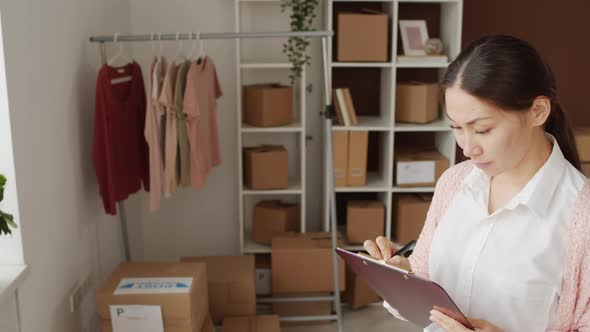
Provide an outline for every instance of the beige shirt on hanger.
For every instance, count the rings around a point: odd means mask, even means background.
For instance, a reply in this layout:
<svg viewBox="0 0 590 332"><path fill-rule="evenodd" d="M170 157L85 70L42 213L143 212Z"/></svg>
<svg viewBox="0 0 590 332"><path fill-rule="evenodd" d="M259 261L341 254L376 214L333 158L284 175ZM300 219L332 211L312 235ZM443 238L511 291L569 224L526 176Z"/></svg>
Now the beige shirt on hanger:
<svg viewBox="0 0 590 332"><path fill-rule="evenodd" d="M177 129L177 124L175 112L173 107L174 103L174 93L176 81L177 67L174 62L168 64L159 100L160 105L164 107L165 115L164 162L164 181L163 188L165 197L176 191L178 181L177 164L177 152L178 148Z"/></svg>
<svg viewBox="0 0 590 332"><path fill-rule="evenodd" d="M162 170L163 164L161 150L160 130L162 110L156 96L161 87L162 81L164 65L162 59L157 58L155 62L149 65L149 76L150 82L149 87L149 91L146 102L146 112L144 134L148 146L149 158L150 194L150 211L157 211L160 207L162 187Z"/></svg>

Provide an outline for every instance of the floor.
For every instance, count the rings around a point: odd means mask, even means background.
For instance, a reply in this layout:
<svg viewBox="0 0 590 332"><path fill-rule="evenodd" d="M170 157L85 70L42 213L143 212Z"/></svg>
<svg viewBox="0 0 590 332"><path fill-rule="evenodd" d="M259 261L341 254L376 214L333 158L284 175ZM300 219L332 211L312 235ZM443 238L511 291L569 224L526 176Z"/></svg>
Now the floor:
<svg viewBox="0 0 590 332"><path fill-rule="evenodd" d="M411 323L399 320L392 316L380 305L376 305L355 311L343 309L343 332L357 332L376 331L399 332L421 332L424 330ZM322 325L294 327L282 327L281 332L337 332L337 327L336 323Z"/></svg>

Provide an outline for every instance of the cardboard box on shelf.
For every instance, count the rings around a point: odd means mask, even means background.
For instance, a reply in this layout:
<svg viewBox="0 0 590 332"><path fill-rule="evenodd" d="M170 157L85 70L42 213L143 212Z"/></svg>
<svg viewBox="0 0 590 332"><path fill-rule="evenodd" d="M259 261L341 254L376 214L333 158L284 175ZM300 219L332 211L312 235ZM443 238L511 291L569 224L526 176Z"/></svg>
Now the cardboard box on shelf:
<svg viewBox="0 0 590 332"><path fill-rule="evenodd" d="M440 177L449 166L449 160L439 152L435 150L427 150L405 149L396 149L394 154L395 180L396 185L402 187L411 187L434 186Z"/></svg>
<svg viewBox="0 0 590 332"><path fill-rule="evenodd" d="M438 83L429 83L412 81L410 82L401 82L396 85L396 95L395 118L395 122L420 123L426 123L431 122L439 118L439 87Z"/></svg>
<svg viewBox="0 0 590 332"><path fill-rule="evenodd" d="M255 205L253 215L253 240L258 243L266 244L270 245L273 236L288 232L298 232L300 223L300 204L282 202L278 200L268 200L266 201L261 201Z"/></svg>
<svg viewBox="0 0 590 332"><path fill-rule="evenodd" d="M184 326L179 325L175 325L175 322L167 323L164 324L164 332L193 332L197 331L202 332L215 332L215 327L211 318L208 314L200 330L199 329L195 330L192 325ZM113 332L112 321L110 320L101 320L101 332Z"/></svg>
<svg viewBox="0 0 590 332"><path fill-rule="evenodd" d="M423 228L427 213L431 203L432 195L424 194L402 194L394 196L393 207L392 233L393 237L399 245L404 245L412 240L417 240Z"/></svg>
<svg viewBox="0 0 590 332"><path fill-rule="evenodd" d="M259 254L255 256L256 272L255 286L257 295L270 295L272 292L272 277L271 262L271 258L270 254Z"/></svg>
<svg viewBox="0 0 590 332"><path fill-rule="evenodd" d="M351 308L355 310L366 306L373 303L380 301L381 299L378 294L373 291L367 284L363 279L358 276L351 270L347 266L346 273L346 281L347 283L346 290L343 294L343 299L348 302Z"/></svg>
<svg viewBox="0 0 590 332"><path fill-rule="evenodd" d="M288 152L284 146L270 145L244 148L244 183L246 187L256 190L277 189L284 189L288 188Z"/></svg>
<svg viewBox="0 0 590 332"><path fill-rule="evenodd" d="M574 130L574 134L578 151L579 157L582 162L590 162L590 127L575 127Z"/></svg>
<svg viewBox="0 0 590 332"><path fill-rule="evenodd" d="M337 23L336 41L337 53L337 61L382 62L388 61L389 19L388 15L383 13L367 12L358 13L348 12L341 12L336 15Z"/></svg>
<svg viewBox="0 0 590 332"><path fill-rule="evenodd" d="M182 328L199 329L204 323L209 312L206 265L201 263L184 263L176 262L172 263L126 262L119 265L105 281L97 291L96 296L96 303L98 315L101 320L106 321L111 320L110 305L156 305L161 307L163 321L165 326L171 326Z"/></svg>
<svg viewBox="0 0 590 332"><path fill-rule="evenodd" d="M366 186L367 168L368 146L368 131L349 131L349 144L348 159L347 186Z"/></svg>
<svg viewBox="0 0 590 332"><path fill-rule="evenodd" d="M347 185L348 167L348 163L349 135L348 131L333 131L333 151L334 183L335 187L343 187Z"/></svg>
<svg viewBox="0 0 590 332"><path fill-rule="evenodd" d="M582 173L588 178L590 178L590 162L584 162L580 165L582 166Z"/></svg>
<svg viewBox="0 0 590 332"><path fill-rule="evenodd" d="M272 294L283 293L328 292L334 290L331 234L326 232L284 235L275 237L272 241L272 251L271 256L272 264ZM338 258L338 267L341 292L345 287L345 275L344 264L341 258ZM338 245L342 247L342 242L339 238Z"/></svg>
<svg viewBox="0 0 590 332"><path fill-rule="evenodd" d="M207 256L205 257L185 257L180 260L183 262L197 262L206 263L208 280L209 296L209 306L211 315L215 323L221 323L224 317L233 316L244 316L256 314L255 274L255 267L254 256Z"/></svg>
<svg viewBox="0 0 590 332"><path fill-rule="evenodd" d="M243 119L246 124L259 127L270 127L287 125L293 123L293 90L291 86L286 86L278 84L256 84L243 86Z"/></svg>
<svg viewBox="0 0 590 332"><path fill-rule="evenodd" d="M293 302L273 303L272 308L273 312L281 317L298 316L323 316L332 314L332 301L322 301L320 302ZM289 297L293 298L302 297L309 297L330 296L330 293L288 293L286 294L273 294L274 297ZM282 325L289 326L316 325L330 323L330 321L324 320L320 321L294 322L286 322Z"/></svg>
<svg viewBox="0 0 590 332"><path fill-rule="evenodd" d="M228 317L224 319L222 328L221 332L280 332L280 325L279 316L275 315L259 315L256 316Z"/></svg>
<svg viewBox="0 0 590 332"><path fill-rule="evenodd" d="M347 202L347 212L346 231L347 241L352 244L361 244L368 239L374 239L384 234L385 218L385 208L383 202L379 201L369 201L353 200Z"/></svg>

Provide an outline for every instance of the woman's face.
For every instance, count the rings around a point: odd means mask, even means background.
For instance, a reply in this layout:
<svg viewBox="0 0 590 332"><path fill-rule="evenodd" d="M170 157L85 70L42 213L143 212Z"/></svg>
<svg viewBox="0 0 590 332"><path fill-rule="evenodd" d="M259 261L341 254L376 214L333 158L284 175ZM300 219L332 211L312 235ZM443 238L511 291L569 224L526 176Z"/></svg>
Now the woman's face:
<svg viewBox="0 0 590 332"><path fill-rule="evenodd" d="M491 177L516 168L525 157L534 137L534 126L527 124L527 112L513 112L505 111L489 103L474 97L458 87L454 86L447 89L445 93L447 115L450 120L457 141L465 156L472 160L475 166L483 170Z"/></svg>

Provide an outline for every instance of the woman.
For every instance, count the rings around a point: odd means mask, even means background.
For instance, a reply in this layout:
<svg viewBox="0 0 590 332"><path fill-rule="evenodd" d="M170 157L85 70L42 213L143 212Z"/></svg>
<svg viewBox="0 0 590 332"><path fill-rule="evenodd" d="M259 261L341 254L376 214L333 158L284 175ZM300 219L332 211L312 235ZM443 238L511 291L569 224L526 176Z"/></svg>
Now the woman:
<svg viewBox="0 0 590 332"><path fill-rule="evenodd" d="M448 169L438 182L425 224L414 251L408 259L398 256L391 258L394 245L384 236L364 243L365 248L372 256L408 266L417 274L435 281L443 287L467 316L478 331L590 331L590 255L586 254L590 246L590 184L579 171L580 163L571 129L558 102L554 75L535 49L525 42L510 36L486 36L472 43L450 64L441 84L446 111L458 143L468 160ZM425 331L468 331L463 326L448 316L433 310L430 318L433 322ZM403 319L395 309L388 307L391 313Z"/></svg>

